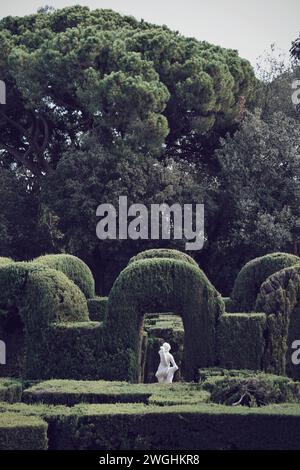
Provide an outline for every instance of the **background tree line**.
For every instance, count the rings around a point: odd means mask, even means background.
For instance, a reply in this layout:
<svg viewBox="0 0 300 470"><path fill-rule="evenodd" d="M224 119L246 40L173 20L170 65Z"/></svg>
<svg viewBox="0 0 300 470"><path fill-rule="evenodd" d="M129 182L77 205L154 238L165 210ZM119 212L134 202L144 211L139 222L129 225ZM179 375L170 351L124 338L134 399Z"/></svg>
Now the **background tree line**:
<svg viewBox="0 0 300 470"><path fill-rule="evenodd" d="M107 10L90 11L87 7L76 6L55 11L44 9L34 15L21 18L8 17L0 20L0 76L7 84L7 104L0 107L0 255L28 259L47 252L70 252L84 259L94 271L99 293L107 293L116 276L131 256L144 249L162 245L183 248L183 242L133 241L99 241L95 234L96 223L95 210L99 203L109 202L117 205L119 195L127 195L130 203L205 203L206 241L203 251L192 254L222 293L229 293L238 268L247 260L270 251L281 250L298 253L299 225L299 113L291 101L291 83L298 73L297 54L290 64L269 58L259 67L257 79L249 62L239 57L237 52L182 36L177 32Z"/></svg>

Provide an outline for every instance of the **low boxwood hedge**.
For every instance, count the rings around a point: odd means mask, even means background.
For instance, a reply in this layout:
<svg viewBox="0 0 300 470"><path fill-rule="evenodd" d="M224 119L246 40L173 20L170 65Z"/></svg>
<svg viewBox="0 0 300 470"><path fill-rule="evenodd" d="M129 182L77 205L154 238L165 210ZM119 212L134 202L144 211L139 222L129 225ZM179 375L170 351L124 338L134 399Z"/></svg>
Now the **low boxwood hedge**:
<svg viewBox="0 0 300 470"><path fill-rule="evenodd" d="M54 380L50 380L33 385L23 392L23 401L28 404L41 403L47 404L72 406L82 403L135 403L156 404L163 406L181 404L194 404L208 401L209 397L209 393L203 390L201 385L196 383L187 383L179 382L168 385L155 383L151 384L133 384L126 382L92 381Z"/></svg>
<svg viewBox="0 0 300 470"><path fill-rule="evenodd" d="M48 426L46 422L39 417L33 416L24 416L18 413L9 413L5 412L0 414L0 450L46 450L48 447L47 430Z"/></svg>
<svg viewBox="0 0 300 470"><path fill-rule="evenodd" d="M155 405L145 405L140 403L106 404L80 404L73 407L0 403L0 414L8 413L24 417L39 417L43 418L48 424L49 450L133 450L137 449L148 450L234 450L299 450L300 434L300 404L276 404L255 408L239 406L230 406L199 402L195 404ZM167 402L169 396L165 393Z"/></svg>

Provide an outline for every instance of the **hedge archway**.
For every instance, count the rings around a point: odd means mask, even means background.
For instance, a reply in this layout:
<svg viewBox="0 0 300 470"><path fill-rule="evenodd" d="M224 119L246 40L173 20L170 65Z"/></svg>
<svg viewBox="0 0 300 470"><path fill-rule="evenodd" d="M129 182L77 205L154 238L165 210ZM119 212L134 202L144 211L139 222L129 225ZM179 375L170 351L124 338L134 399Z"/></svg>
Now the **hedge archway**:
<svg viewBox="0 0 300 470"><path fill-rule="evenodd" d="M286 372L287 364L291 360L287 357L288 347L288 340L294 337L300 340L300 324L299 320L293 316L300 315L300 309L298 308L300 303L300 266L294 266L292 267L283 269L273 274L262 284L257 301L257 309L263 309L267 315L267 328L266 347L264 357L264 367L266 371L284 375Z"/></svg>
<svg viewBox="0 0 300 470"><path fill-rule="evenodd" d="M207 367L215 365L216 347L215 329L218 318L224 311L224 304L220 295L200 269L186 262L173 259L154 258L133 262L122 271L115 282L109 296L107 321L105 325L108 341L107 347L112 353L126 351L131 360L127 362L119 375L125 379L137 381L139 376L139 359L140 337L144 314L150 311L172 311L182 316L185 332L185 379L190 380L195 379L195 374L200 367Z"/></svg>

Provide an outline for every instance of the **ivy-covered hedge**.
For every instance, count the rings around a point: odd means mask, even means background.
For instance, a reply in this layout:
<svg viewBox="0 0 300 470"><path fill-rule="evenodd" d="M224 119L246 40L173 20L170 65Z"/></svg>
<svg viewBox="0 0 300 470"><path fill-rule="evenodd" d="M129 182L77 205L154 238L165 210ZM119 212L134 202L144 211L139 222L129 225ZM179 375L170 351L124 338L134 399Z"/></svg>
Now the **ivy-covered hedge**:
<svg viewBox="0 0 300 470"><path fill-rule="evenodd" d="M255 311L255 306L258 293L263 282L272 274L284 268L292 266L300 263L300 257L286 253L272 253L249 261L239 272L235 281L231 297L233 305L234 311L241 312L248 312Z"/></svg>
<svg viewBox="0 0 300 470"><path fill-rule="evenodd" d="M64 274L77 285L88 299L95 297L95 282L91 271L89 267L80 259L72 255L66 254L48 254L35 259L34 262L39 263L50 268L58 270Z"/></svg>
<svg viewBox="0 0 300 470"><path fill-rule="evenodd" d="M93 321L103 321L107 318L108 297L96 297L92 299L88 299L88 306L90 319Z"/></svg>
<svg viewBox="0 0 300 470"><path fill-rule="evenodd" d="M165 249L161 248L163 249L150 249L139 253L135 256L130 259L129 264L133 262L138 261L145 259L160 258L169 258L178 260L185 261L197 267L199 267L196 261L190 256L183 252L173 249Z"/></svg>
<svg viewBox="0 0 300 470"><path fill-rule="evenodd" d="M46 450L48 447L47 430L48 426L46 422L39 417L33 416L23 416L17 413L0 413L0 450Z"/></svg>
<svg viewBox="0 0 300 470"><path fill-rule="evenodd" d="M262 368L265 343L264 334L266 326L266 315L263 313L232 313L230 314L225 314L221 316L217 327L217 362L220 367L236 369L248 369L259 370Z"/></svg>
<svg viewBox="0 0 300 470"><path fill-rule="evenodd" d="M107 344L107 350L112 353L118 350L130 350L131 364L131 370L120 363L119 379L137 380L139 371L140 349L142 322L145 312L158 311L171 311L182 316L185 330L185 378L193 379L197 370L201 367L214 365L216 358L216 349L215 326L218 318L224 311L224 304L220 295L200 269L187 262L163 258L155 258L133 262L123 270L115 282L110 293L108 309L108 319L105 325L107 333L113 331L112 341Z"/></svg>
<svg viewBox="0 0 300 470"><path fill-rule="evenodd" d="M14 342L14 331L24 336L24 357L22 361L22 369L18 374L31 378L42 378L45 365L52 360L45 346L48 340L47 335L48 328L55 322L85 321L89 319L86 299L80 289L61 272L45 267L38 263L25 263L21 262L0 266L0 301L1 309L0 331ZM7 355L9 356L12 344L7 343ZM5 365L0 370L0 374L6 374Z"/></svg>

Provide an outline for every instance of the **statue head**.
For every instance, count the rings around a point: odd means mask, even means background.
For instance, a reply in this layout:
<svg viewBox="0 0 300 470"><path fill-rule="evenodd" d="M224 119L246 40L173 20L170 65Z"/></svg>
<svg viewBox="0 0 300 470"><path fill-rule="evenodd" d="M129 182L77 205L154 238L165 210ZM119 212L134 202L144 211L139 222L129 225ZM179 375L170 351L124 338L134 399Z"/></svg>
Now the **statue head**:
<svg viewBox="0 0 300 470"><path fill-rule="evenodd" d="M171 347L169 343L165 342L164 344L163 342L163 347L168 353L171 349Z"/></svg>

